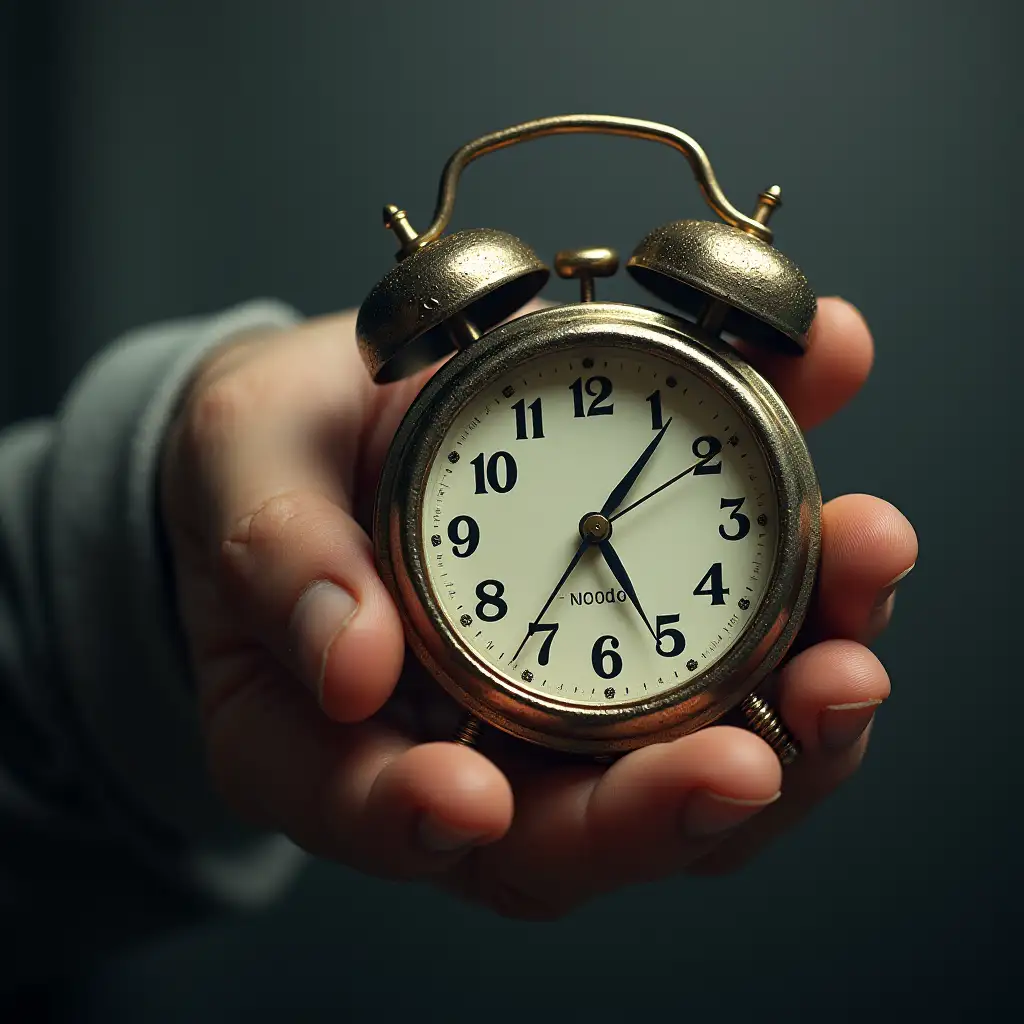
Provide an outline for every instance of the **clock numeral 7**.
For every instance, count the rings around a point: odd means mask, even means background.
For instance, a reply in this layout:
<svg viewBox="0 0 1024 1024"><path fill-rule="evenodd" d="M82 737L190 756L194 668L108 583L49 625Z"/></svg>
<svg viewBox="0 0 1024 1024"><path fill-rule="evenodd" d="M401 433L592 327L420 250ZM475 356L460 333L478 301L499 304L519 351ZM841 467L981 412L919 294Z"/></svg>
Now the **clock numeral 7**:
<svg viewBox="0 0 1024 1024"><path fill-rule="evenodd" d="M551 644L559 627L559 623L551 624L547 624L531 622L528 627L528 638L539 632L544 632L548 633L541 645L537 660L539 665L544 666L548 665L549 661Z"/></svg>

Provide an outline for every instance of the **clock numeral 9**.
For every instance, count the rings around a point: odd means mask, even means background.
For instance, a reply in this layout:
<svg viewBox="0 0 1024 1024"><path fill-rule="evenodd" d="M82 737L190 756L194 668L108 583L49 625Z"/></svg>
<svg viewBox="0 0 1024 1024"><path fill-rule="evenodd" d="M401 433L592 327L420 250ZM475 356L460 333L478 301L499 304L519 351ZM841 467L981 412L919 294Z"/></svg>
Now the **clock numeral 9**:
<svg viewBox="0 0 1024 1024"><path fill-rule="evenodd" d="M495 493L507 493L515 486L518 474L516 462L512 455L507 452L501 451L495 453L485 462L484 452L472 460L475 472L475 494L484 494L488 492L488 485Z"/></svg>
<svg viewBox="0 0 1024 1024"><path fill-rule="evenodd" d="M721 462L713 465L710 462L722 452L722 442L714 436L702 436L693 441L692 452L701 462L694 470L694 476L701 475L719 474L723 471Z"/></svg>
<svg viewBox="0 0 1024 1024"><path fill-rule="evenodd" d="M477 585L476 592L479 601L476 607L476 614L479 619L486 622L498 621L506 615L508 611L507 603L503 600L504 584L497 580L484 580ZM489 592L489 587L493 592Z"/></svg>
<svg viewBox="0 0 1024 1024"><path fill-rule="evenodd" d="M623 665L622 659L616 650L619 646L619 641L613 635L606 635L598 638L592 649L592 665L596 674L603 679L613 679L621 673ZM606 642L610 645L610 649L605 649Z"/></svg>
<svg viewBox="0 0 1024 1024"><path fill-rule="evenodd" d="M453 545L453 554L460 558L467 558L475 552L479 544L480 538L479 526L472 517L463 515L452 519L447 530L448 537ZM462 535L462 527L465 527L465 535ZM464 544L464 550L458 550Z"/></svg>
<svg viewBox="0 0 1024 1024"><path fill-rule="evenodd" d="M726 498L721 498L720 509L732 508L730 519L737 523L736 532L732 533L727 532L724 524L720 525L718 529L721 536L726 540L735 541L743 539L750 532L750 519L739 511L746 499L741 497L736 499Z"/></svg>
<svg viewBox="0 0 1024 1024"><path fill-rule="evenodd" d="M612 382L604 376L592 376L584 383L582 377L576 379L569 387L573 394L574 412L574 418L580 418L601 415L613 415L614 403L603 404L610 398L613 388ZM592 399L588 408L584 409L584 390Z"/></svg>
<svg viewBox="0 0 1024 1024"><path fill-rule="evenodd" d="M722 563L718 562L713 564L702 578L693 592L694 596L711 596L711 605L720 605L725 603L725 595L730 593L729 589L724 587L722 576Z"/></svg>

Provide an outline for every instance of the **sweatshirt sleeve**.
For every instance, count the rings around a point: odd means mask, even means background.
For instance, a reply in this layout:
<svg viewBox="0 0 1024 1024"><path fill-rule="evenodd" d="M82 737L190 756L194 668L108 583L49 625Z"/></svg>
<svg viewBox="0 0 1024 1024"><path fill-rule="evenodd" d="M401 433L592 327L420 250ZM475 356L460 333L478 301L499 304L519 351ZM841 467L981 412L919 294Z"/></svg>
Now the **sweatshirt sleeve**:
<svg viewBox="0 0 1024 1024"><path fill-rule="evenodd" d="M196 706L164 558L157 511L157 471L164 432L194 366L213 348L243 331L292 325L297 314L281 304L259 300L211 318L171 322L133 332L99 355L83 373L52 420L21 423L0 432L0 916L6 936L17 936L0 963L0 989L38 977L93 954L219 909L257 907L280 893L301 865L302 854L282 837L252 832L231 819L211 791L205 771Z"/></svg>

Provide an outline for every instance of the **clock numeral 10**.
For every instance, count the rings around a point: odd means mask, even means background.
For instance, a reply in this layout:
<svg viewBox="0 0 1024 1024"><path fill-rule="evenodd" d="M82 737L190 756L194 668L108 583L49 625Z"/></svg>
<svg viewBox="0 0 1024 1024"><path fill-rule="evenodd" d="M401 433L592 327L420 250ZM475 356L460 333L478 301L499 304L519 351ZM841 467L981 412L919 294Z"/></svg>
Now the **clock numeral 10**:
<svg viewBox="0 0 1024 1024"><path fill-rule="evenodd" d="M481 453L471 461L475 471L475 494L484 494L488 492L488 487L496 493L507 493L516 485L518 472L514 457L509 452L499 451L490 456L485 462L485 453Z"/></svg>

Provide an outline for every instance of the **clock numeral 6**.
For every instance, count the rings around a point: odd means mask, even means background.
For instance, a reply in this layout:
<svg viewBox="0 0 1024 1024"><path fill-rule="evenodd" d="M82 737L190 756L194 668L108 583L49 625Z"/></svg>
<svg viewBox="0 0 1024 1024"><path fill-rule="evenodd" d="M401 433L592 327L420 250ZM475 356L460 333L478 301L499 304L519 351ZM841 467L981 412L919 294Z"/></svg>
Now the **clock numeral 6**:
<svg viewBox="0 0 1024 1024"><path fill-rule="evenodd" d="M452 519L448 526L447 535L453 546L453 554L460 558L467 558L475 552L479 544L480 538L480 530L478 524L472 517L463 515ZM459 549L465 544L464 550ZM465 530L463 535L463 526Z"/></svg>
<svg viewBox="0 0 1024 1024"><path fill-rule="evenodd" d="M508 613L508 604L503 600L504 584L499 580L483 580L476 586L476 595L479 601L476 607L476 613L478 618L486 622L498 621Z"/></svg>
<svg viewBox="0 0 1024 1024"><path fill-rule="evenodd" d="M622 659L616 649L620 646L617 638L611 635L606 635L598 638L592 649L592 665L596 674L603 679L613 679L621 673L623 665ZM610 645L610 649L605 649L606 642Z"/></svg>
<svg viewBox="0 0 1024 1024"><path fill-rule="evenodd" d="M485 454L481 453L471 461L475 472L475 494L484 494L488 492L488 485L495 493L507 493L515 486L518 474L517 467L514 457L509 452L499 451L490 456L485 462Z"/></svg>

